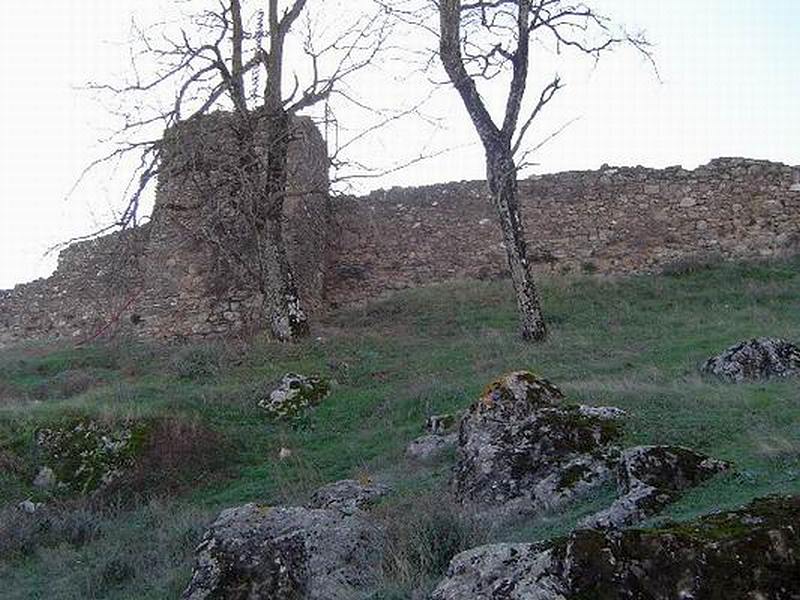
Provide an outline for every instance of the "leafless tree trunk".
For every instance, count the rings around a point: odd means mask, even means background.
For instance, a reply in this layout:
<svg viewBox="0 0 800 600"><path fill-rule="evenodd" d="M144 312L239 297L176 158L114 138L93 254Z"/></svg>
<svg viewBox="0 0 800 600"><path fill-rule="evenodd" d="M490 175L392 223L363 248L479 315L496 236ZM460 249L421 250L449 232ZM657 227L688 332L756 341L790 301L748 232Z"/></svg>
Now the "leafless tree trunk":
<svg viewBox="0 0 800 600"><path fill-rule="evenodd" d="M523 222L519 208L515 156L520 149L524 135L544 107L562 86L558 75L544 88L525 121L519 124L526 91L530 58L530 39L541 33L550 33L558 47L566 46L596 57L603 51L625 40L646 53L646 42L642 37L617 36L610 32L607 19L597 14L584 4L560 0L493 0L465 2L458 0L442 0L438 2L439 24L439 54L446 73L459 94L481 140L486 158L487 182L493 204L498 214L520 315L521 336L526 340L541 341L548 335L539 297L528 260ZM478 90L477 80L490 80L508 68L511 72L502 125L496 124Z"/></svg>

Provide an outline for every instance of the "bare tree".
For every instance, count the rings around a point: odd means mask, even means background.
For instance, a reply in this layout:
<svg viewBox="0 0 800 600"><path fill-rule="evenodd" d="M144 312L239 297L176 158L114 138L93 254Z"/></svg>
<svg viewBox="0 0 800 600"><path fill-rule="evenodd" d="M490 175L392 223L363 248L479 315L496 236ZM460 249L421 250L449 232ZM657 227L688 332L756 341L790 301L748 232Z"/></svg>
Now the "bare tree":
<svg viewBox="0 0 800 600"><path fill-rule="evenodd" d="M136 44L131 57L131 80L120 86L91 84L90 88L122 99L123 126L108 139L115 148L88 168L134 153L138 155L137 177L132 181L126 206L115 225L123 228L136 223L143 192L160 171L167 148L161 137L161 131L180 131L180 123L194 121L211 112L227 109L231 114L236 159L215 164L217 182L222 179L233 193L214 199L225 204L206 209L217 221L200 231L220 250L220 255L261 294L270 328L276 339L291 340L308 334L309 327L286 251L282 227L284 201L287 195L289 147L296 136L296 116L316 105L327 103L336 92L347 77L369 65L385 45L387 26L384 11L356 14L332 33L330 25L343 17L328 15L327 36L317 36L308 6L325 4L320 0L261 0L207 0L204 10L194 9L198 2L177 2L194 10L178 23L159 23L147 28L135 27ZM292 63L287 58L289 41L294 43ZM198 173L196 163L186 165Z"/></svg>
<svg viewBox="0 0 800 600"><path fill-rule="evenodd" d="M410 0L406 2L380 3L399 19L424 29L438 38L438 55L450 82L458 92L481 141L485 153L488 190L499 218L520 316L522 337L527 340L542 340L548 335L539 296L529 265L524 227L518 200L517 175L531 149L524 145L525 137L545 107L564 86L557 74L530 101L527 96L532 47L554 51L571 50L598 60L603 53L628 43L650 58L648 44L642 34L630 35L583 2L563 0ZM497 88L506 85L503 119L494 118L478 85ZM438 16L438 28L433 24Z"/></svg>

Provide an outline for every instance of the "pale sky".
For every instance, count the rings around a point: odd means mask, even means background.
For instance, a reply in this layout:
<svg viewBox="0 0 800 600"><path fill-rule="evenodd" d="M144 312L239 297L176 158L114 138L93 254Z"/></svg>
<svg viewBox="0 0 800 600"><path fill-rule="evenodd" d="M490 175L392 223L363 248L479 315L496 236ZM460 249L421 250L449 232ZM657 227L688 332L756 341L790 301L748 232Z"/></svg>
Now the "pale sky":
<svg viewBox="0 0 800 600"><path fill-rule="evenodd" d="M679 163L690 169L718 156L744 156L800 165L800 0L597 0L593 5L634 29L643 29L654 44L661 80L631 51L607 56L595 69L566 57L533 57L534 83L559 71L567 86L547 110L529 141L535 143L569 120L580 119L537 153L535 172L597 168L602 164L662 167ZM125 44L113 43L127 39L131 15L135 12L143 23L155 20L169 9L169 0L0 0L0 289L47 275L55 268L55 256L43 256L48 246L104 225L121 203L119 192L126 173L102 172L65 201L65 196L81 169L102 150L95 142L112 123L103 108L76 87L89 80L107 80L126 68ZM360 184L362 189L483 178L483 156L455 91L439 89L426 111L442 120L435 131L412 118L370 139L356 151L362 161L380 156L380 167L403 161L425 149L453 147L451 152L380 179ZM389 65L365 78L365 96L385 105L410 103L424 91L421 82L413 83Z"/></svg>

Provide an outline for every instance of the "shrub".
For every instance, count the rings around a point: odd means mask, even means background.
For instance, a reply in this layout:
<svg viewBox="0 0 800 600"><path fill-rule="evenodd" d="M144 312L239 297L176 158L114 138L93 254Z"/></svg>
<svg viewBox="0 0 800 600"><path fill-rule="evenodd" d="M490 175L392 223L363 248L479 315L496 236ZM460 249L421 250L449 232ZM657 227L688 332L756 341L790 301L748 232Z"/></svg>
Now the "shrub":
<svg viewBox="0 0 800 600"><path fill-rule="evenodd" d="M33 395L38 399L43 400L51 398L70 398L79 395L100 384L103 383L103 378L98 372L92 369L80 368L64 370L52 376L35 388Z"/></svg>
<svg viewBox="0 0 800 600"><path fill-rule="evenodd" d="M200 480L207 482L208 476L221 473L229 463L232 447L223 437L200 422L179 417L163 417L147 422L142 443L138 450L132 467L117 480L103 490L101 494L106 500L117 498L127 504L136 499L143 500L166 494L176 494Z"/></svg>
<svg viewBox="0 0 800 600"><path fill-rule="evenodd" d="M8 403L16 402L24 398L24 394L19 391L16 387L9 383L0 379L0 405Z"/></svg>
<svg viewBox="0 0 800 600"><path fill-rule="evenodd" d="M388 539L384 571L387 578L386 587L375 598L408 597L400 595L400 590L413 591L412 595L426 593L428 587L444 575L452 558L460 552L480 544L486 533L475 518L464 514L463 507L454 506L450 498L440 495L423 495L402 504L375 510L376 516L385 523Z"/></svg>
<svg viewBox="0 0 800 600"><path fill-rule="evenodd" d="M215 376L221 372L226 362L222 346L211 344L201 344L184 347L174 354L170 362L171 372L181 379L192 380L197 380Z"/></svg>
<svg viewBox="0 0 800 600"><path fill-rule="evenodd" d="M5 560L22 557L30 554L40 547L47 547L65 544L75 547L80 547L100 537L103 533L103 523L107 516L102 511L92 508L86 500L77 500L64 503L55 503L42 507L33 514L29 514L13 506L0 510L0 559Z"/></svg>
<svg viewBox="0 0 800 600"><path fill-rule="evenodd" d="M666 276L675 277L684 276L703 271L709 270L717 266L722 262L722 258L716 255L702 256L693 255L674 260L667 263L661 268L661 274Z"/></svg>

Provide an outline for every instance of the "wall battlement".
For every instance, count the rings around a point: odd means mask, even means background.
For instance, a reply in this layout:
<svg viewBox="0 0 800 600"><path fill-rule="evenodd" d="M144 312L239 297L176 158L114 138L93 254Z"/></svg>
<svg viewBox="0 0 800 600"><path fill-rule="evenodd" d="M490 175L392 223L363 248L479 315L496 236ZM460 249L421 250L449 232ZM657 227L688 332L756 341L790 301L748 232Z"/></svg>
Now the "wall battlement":
<svg viewBox="0 0 800 600"><path fill-rule="evenodd" d="M521 204L533 269L558 273L590 271L614 274L652 272L680 259L709 256L736 259L785 256L800 252L800 168L762 160L722 157L694 170L627 167L557 173L520 181ZM80 339L101 328L155 338L205 337L243 331L252 326L258 298L232 284L221 290L209 284L213 255L182 233L188 227L167 226L157 207L188 193L186 184L173 181L159 184L159 200L150 226L71 246L64 251L54 276L0 293L0 345L31 338L58 337ZM300 272L301 287L307 303L314 308L363 301L386 291L452 279L505 277L506 263L500 232L482 180L376 191L362 198L344 197L328 202L317 193L287 207L287 232L293 264ZM297 164L321 161L318 134L307 133L313 145L298 153ZM296 186L321 175L299 169Z"/></svg>

